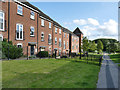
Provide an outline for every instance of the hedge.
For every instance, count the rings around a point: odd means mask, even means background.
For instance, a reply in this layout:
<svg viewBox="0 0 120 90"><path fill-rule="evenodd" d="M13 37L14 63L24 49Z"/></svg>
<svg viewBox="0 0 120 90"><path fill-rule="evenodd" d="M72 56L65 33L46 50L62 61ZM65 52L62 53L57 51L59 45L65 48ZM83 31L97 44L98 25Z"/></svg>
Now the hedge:
<svg viewBox="0 0 120 90"><path fill-rule="evenodd" d="M48 57L48 51L40 51L36 56L42 58L40 57L44 58L42 57Z"/></svg>

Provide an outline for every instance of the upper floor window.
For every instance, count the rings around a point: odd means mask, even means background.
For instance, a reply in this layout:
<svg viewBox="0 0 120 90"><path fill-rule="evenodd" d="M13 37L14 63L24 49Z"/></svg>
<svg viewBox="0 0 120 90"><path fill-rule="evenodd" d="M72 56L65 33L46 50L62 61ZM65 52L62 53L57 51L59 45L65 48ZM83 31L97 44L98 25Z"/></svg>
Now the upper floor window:
<svg viewBox="0 0 120 90"><path fill-rule="evenodd" d="M61 34L61 29L59 29L59 34Z"/></svg>
<svg viewBox="0 0 120 90"><path fill-rule="evenodd" d="M4 13L2 12L0 12L0 30L3 31L4 31Z"/></svg>
<svg viewBox="0 0 120 90"><path fill-rule="evenodd" d="M67 37L68 39L68 35L67 33Z"/></svg>
<svg viewBox="0 0 120 90"><path fill-rule="evenodd" d="M41 41L44 41L44 32L41 32Z"/></svg>
<svg viewBox="0 0 120 90"><path fill-rule="evenodd" d="M64 50L66 48L65 45L65 40L64 43Z"/></svg>
<svg viewBox="0 0 120 90"><path fill-rule="evenodd" d="M48 44L51 44L52 42L52 38L50 33L48 36Z"/></svg>
<svg viewBox="0 0 120 90"><path fill-rule="evenodd" d="M74 49L74 46L72 46L72 49Z"/></svg>
<svg viewBox="0 0 120 90"><path fill-rule="evenodd" d="M59 38L59 47L61 47L61 38Z"/></svg>
<svg viewBox="0 0 120 90"><path fill-rule="evenodd" d="M41 26L44 26L44 19L41 19Z"/></svg>
<svg viewBox="0 0 120 90"><path fill-rule="evenodd" d="M19 40L23 40L23 25L21 24L16 24L16 39Z"/></svg>
<svg viewBox="0 0 120 90"><path fill-rule="evenodd" d="M55 37L55 43L57 46L57 37Z"/></svg>
<svg viewBox="0 0 120 90"><path fill-rule="evenodd" d="M17 5L17 13L21 15L23 15L23 7L19 5Z"/></svg>
<svg viewBox="0 0 120 90"><path fill-rule="evenodd" d="M49 28L51 28L51 22L49 22Z"/></svg>
<svg viewBox="0 0 120 90"><path fill-rule="evenodd" d="M30 36L34 36L34 27L31 26L30 31Z"/></svg>
<svg viewBox="0 0 120 90"><path fill-rule="evenodd" d="M55 28L55 33L57 33L57 28Z"/></svg>
<svg viewBox="0 0 120 90"><path fill-rule="evenodd" d="M65 37L65 32L64 34L64 39Z"/></svg>
<svg viewBox="0 0 120 90"><path fill-rule="evenodd" d="M30 15L31 13L30 17L31 19L35 19L35 14L32 10L31 12Z"/></svg>

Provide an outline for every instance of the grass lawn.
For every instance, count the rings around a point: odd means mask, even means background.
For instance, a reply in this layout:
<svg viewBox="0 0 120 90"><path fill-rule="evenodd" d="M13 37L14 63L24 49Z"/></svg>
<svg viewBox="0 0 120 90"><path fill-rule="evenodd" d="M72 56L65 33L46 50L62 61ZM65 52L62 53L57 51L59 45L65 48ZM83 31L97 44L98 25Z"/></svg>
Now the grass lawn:
<svg viewBox="0 0 120 90"><path fill-rule="evenodd" d="M120 63L120 54L112 54L108 56L110 56L110 60L111 59L116 63ZM120 67L120 64L119 65Z"/></svg>
<svg viewBox="0 0 120 90"><path fill-rule="evenodd" d="M98 79L98 75L100 67L97 65L84 62L76 62L73 60L67 60L61 59L57 60L53 59L38 59L36 60L19 60L3 61L2 64L2 78L3 88L96 88L96 84Z"/></svg>

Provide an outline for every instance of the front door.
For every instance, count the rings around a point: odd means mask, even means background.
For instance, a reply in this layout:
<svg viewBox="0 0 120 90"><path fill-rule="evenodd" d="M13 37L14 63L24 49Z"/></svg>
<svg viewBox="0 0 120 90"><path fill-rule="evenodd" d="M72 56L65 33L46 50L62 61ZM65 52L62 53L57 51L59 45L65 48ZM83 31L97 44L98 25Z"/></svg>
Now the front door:
<svg viewBox="0 0 120 90"><path fill-rule="evenodd" d="M31 45L31 55L34 55L34 45Z"/></svg>

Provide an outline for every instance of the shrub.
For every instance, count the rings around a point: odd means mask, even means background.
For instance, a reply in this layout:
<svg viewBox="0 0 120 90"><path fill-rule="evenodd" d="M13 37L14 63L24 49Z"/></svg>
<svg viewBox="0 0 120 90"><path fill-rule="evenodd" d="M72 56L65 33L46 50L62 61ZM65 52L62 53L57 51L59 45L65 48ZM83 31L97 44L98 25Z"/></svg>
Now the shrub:
<svg viewBox="0 0 120 90"><path fill-rule="evenodd" d="M11 59L15 59L21 57L23 55L22 51L23 53L23 49L21 48L17 48L16 45L12 45L12 42L10 42L10 45L7 41L6 43L6 40L2 42L2 53L6 56L3 56L8 58L8 46L9 48L9 58Z"/></svg>
<svg viewBox="0 0 120 90"><path fill-rule="evenodd" d="M41 58L42 57L48 57L48 51L40 51L36 56Z"/></svg>
<svg viewBox="0 0 120 90"><path fill-rule="evenodd" d="M61 56L61 58L69 58L66 56Z"/></svg>
<svg viewBox="0 0 120 90"><path fill-rule="evenodd" d="M71 57L75 57L76 55L76 53L71 53Z"/></svg>

